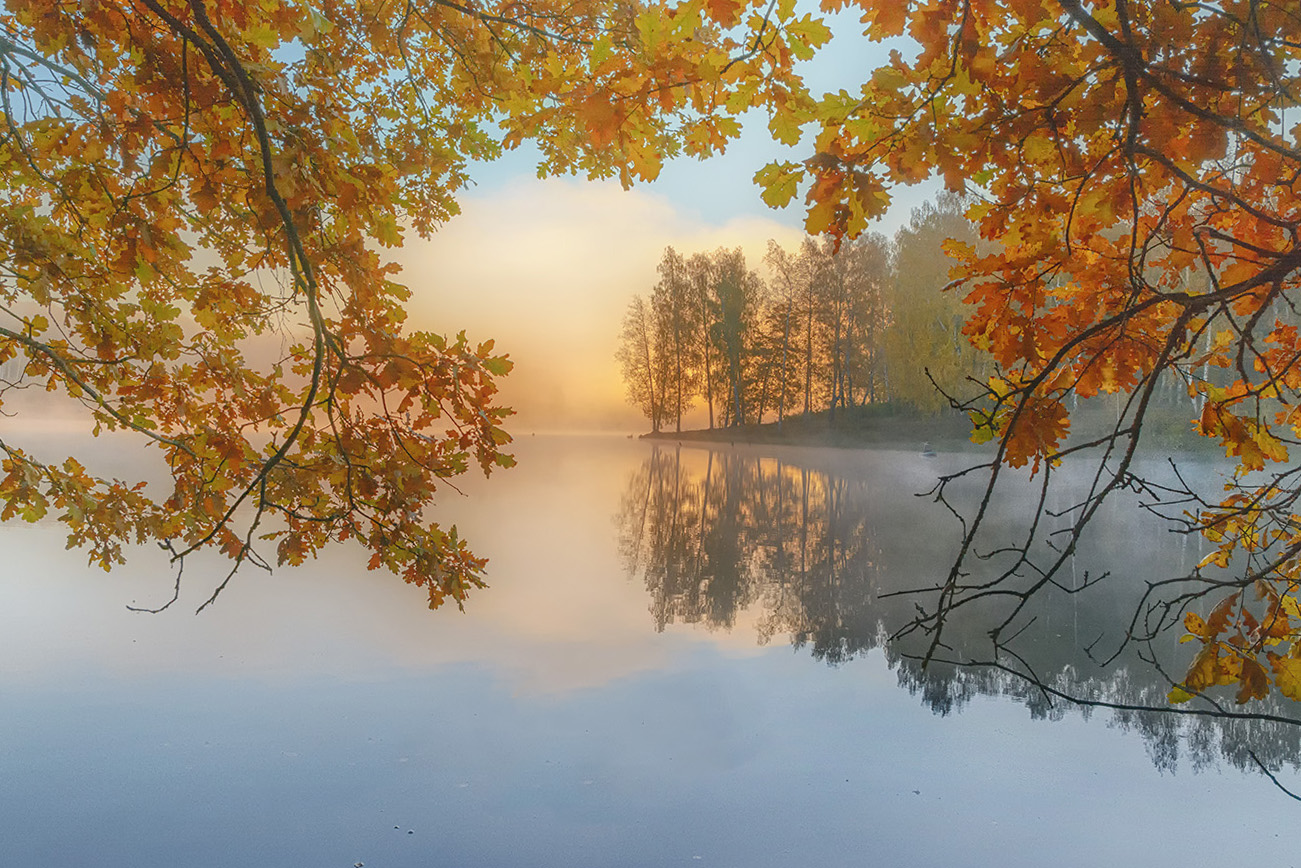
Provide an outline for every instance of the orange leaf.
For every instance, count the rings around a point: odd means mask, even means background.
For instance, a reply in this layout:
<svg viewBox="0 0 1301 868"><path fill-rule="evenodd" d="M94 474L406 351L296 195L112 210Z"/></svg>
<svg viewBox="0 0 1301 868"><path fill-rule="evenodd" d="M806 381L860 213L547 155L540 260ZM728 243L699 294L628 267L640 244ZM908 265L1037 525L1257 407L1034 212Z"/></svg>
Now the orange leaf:
<svg viewBox="0 0 1301 868"><path fill-rule="evenodd" d="M1212 612L1206 626L1207 634L1206 638L1216 637L1225 630L1232 611L1238 600L1239 594L1234 593L1220 602Z"/></svg>
<svg viewBox="0 0 1301 868"><path fill-rule="evenodd" d="M1240 687L1236 697L1236 703L1242 704L1253 698L1264 699L1268 694L1269 679L1264 670L1254 658L1248 657L1243 659L1240 676Z"/></svg>
<svg viewBox="0 0 1301 868"><path fill-rule="evenodd" d="M736 24L740 12L745 6L744 0L706 0L706 8L709 18L725 26L730 26Z"/></svg>

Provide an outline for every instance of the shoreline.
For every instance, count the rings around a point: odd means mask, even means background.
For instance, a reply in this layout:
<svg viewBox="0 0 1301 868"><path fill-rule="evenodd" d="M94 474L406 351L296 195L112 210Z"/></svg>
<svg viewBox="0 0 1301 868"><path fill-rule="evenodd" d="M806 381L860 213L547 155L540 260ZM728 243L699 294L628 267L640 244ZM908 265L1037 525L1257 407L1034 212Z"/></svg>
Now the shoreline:
<svg viewBox="0 0 1301 868"><path fill-rule="evenodd" d="M781 422L754 423L722 428L650 432L632 436L656 442L801 446L853 449L878 448L925 451L928 446L934 451L979 453L992 449L994 442L979 444L971 441L972 423L965 413L952 411L931 416L881 405L839 409L833 419L828 411L788 416ZM1222 456L1222 449L1209 438L1199 436L1181 412L1159 411L1151 414L1144 427L1143 449L1157 453L1197 455L1205 457ZM1106 424L1080 413L1064 445L1104 435Z"/></svg>
<svg viewBox="0 0 1301 868"><path fill-rule="evenodd" d="M754 423L722 428L648 432L637 436L644 440L692 443L802 446L844 448L887 447L921 451L927 446L940 451L978 451L981 447L970 440L971 422L964 414L954 413L932 416L891 411L880 407L839 409L833 419L827 411L788 417L781 422Z"/></svg>

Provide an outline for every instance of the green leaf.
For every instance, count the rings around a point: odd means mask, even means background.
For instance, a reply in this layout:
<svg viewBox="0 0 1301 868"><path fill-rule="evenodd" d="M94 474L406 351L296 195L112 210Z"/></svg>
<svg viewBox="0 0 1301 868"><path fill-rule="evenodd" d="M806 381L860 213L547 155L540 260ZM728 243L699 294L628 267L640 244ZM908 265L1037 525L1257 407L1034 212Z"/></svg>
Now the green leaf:
<svg viewBox="0 0 1301 868"><path fill-rule="evenodd" d="M389 247L402 246L402 237L395 216L391 214L382 214L375 222L373 229L374 236L382 244Z"/></svg>
<svg viewBox="0 0 1301 868"><path fill-rule="evenodd" d="M832 35L831 31L820 18L815 18L806 14L803 18L788 25L786 29L790 51L797 59L805 60L812 58L817 48L825 44L830 40Z"/></svg>
<svg viewBox="0 0 1301 868"><path fill-rule="evenodd" d="M276 48L282 42L279 33L267 23L259 23L251 26L244 33L245 38L251 43L259 47L269 50Z"/></svg>
<svg viewBox="0 0 1301 868"><path fill-rule="evenodd" d="M798 184L804 173L802 167L794 163L786 162L784 163L772 163L759 170L754 176L755 183L761 187L763 201L771 207L778 208L785 207L798 191Z"/></svg>
<svg viewBox="0 0 1301 868"><path fill-rule="evenodd" d="M793 146L799 143L803 124L807 122L799 119L794 112L783 107L776 110L769 119L768 128L776 140L780 143Z"/></svg>

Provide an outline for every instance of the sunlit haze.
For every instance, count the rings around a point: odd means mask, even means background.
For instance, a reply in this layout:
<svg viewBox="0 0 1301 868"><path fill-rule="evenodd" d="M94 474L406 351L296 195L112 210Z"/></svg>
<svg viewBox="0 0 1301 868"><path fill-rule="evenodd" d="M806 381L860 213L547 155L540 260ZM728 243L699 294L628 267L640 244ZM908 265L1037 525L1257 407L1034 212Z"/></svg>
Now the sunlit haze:
<svg viewBox="0 0 1301 868"><path fill-rule="evenodd" d="M518 432L564 429L639 429L639 414L625 403L614 357L620 320L633 293L649 293L656 280L656 265L666 245L688 252L738 245L758 255L770 237L788 244L798 243L799 231L764 216L744 216L718 225L702 221L651 190L622 191L618 185L555 179L541 182L523 182L464 200L464 212L428 241L414 240L401 253L405 281L413 290L413 325L442 332L465 330L473 340L491 339L518 364L503 386L504 399L520 413L511 426Z"/></svg>
<svg viewBox="0 0 1301 868"><path fill-rule="evenodd" d="M633 294L649 295L657 279L656 267L667 245L685 254L741 246L751 267L763 273L762 255L770 238L792 248L802 239L802 212L795 206L781 212L766 209L749 178L762 163L745 161L758 155L743 147L739 155L667 168L664 186L657 183L624 191L617 183L564 179L537 180L522 172L486 188L471 188L461 200L462 212L427 241L412 235L394 257L405 269L399 279L412 288L412 326L451 335L464 329L475 342L490 339L517 364L501 386L504 402L519 412L507 427L518 435L534 431L645 431L645 420L627 403L615 356L621 319ZM902 190L891 213L871 229L891 235L933 186ZM736 205L722 217L715 191Z"/></svg>

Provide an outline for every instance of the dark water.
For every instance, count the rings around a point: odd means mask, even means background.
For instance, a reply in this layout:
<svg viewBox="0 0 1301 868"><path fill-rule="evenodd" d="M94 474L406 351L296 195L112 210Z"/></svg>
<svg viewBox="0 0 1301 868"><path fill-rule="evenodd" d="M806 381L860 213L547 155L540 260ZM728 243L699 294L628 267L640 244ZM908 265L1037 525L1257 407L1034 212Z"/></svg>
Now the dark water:
<svg viewBox="0 0 1301 868"><path fill-rule="evenodd" d="M64 548L56 525L0 529L0 866L347 866L866 865L1183 865L1258 859L1294 863L1293 829L1301 808L1258 770L1257 759L1293 790L1301 788L1295 727L1095 710L1089 715L999 671L916 663L907 642L886 641L913 604L890 591L930 583L952 553L954 525L914 492L961 459L904 453L661 449L622 439L537 437L519 443L520 469L469 485L444 507L491 566L492 588L471 598L467 612L425 610L421 596L344 549L301 569L243 574L203 616L190 615L219 579L218 565L188 571L180 605L159 617L126 612L125 603L157 604L171 595L171 581L156 553L142 549L129 567L104 575ZM1045 598L1018 646L1038 675L1067 693L1129 704L1156 703L1168 688L1136 654L1100 666L1081 648L1114 639L1144 577L1171 574L1197 561L1197 547L1117 506L1077 558L1073 581L1111 569L1095 593ZM980 657L986 625L977 613L949 633L953 656ZM1024 506L1010 502L1000 516L1013 529Z"/></svg>

